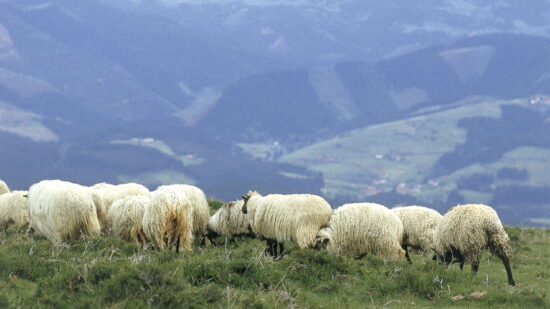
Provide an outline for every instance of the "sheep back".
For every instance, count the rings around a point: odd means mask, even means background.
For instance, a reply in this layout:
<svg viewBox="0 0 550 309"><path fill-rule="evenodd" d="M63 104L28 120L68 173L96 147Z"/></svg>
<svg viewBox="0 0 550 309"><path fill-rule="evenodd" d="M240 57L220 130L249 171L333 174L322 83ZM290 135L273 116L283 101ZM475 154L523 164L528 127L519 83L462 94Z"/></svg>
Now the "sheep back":
<svg viewBox="0 0 550 309"><path fill-rule="evenodd" d="M207 228L209 220L210 212L210 208L207 201L206 196L203 191L199 188L195 186L189 185L177 184L179 185L171 185L171 187L180 189L185 193L190 202L193 209L193 233L196 238L201 238L207 235ZM161 188L165 186L161 186Z"/></svg>
<svg viewBox="0 0 550 309"><path fill-rule="evenodd" d="M399 218L403 224L403 240L402 244L405 245L420 249L421 251L435 250L434 237L437 226L443 217L440 213L435 210L426 207L418 206L408 206L404 207L398 207L391 209Z"/></svg>
<svg viewBox="0 0 550 309"><path fill-rule="evenodd" d="M443 217L440 223L437 227L435 241L437 251L442 254L446 252L450 252L452 247L460 251L467 262L478 262L484 249L488 248L494 253L499 253L511 259L512 251L508 236L495 210L487 205L477 204L466 204L456 206L450 209Z"/></svg>
<svg viewBox="0 0 550 309"><path fill-rule="evenodd" d="M332 214L332 210L330 206L322 197L308 194L293 194L289 195L275 194L263 196L257 194L250 197L247 202L247 210L249 222L253 232L262 237L275 240L280 243L294 242L301 248L305 248L313 244L316 236L320 229L327 224Z"/></svg>
<svg viewBox="0 0 550 309"><path fill-rule="evenodd" d="M130 183L115 185L100 183L91 187L93 191L93 197L96 205L98 218L103 227L108 225L107 218L107 213L110 207L115 201L131 196L150 196L149 190L143 185L135 183Z"/></svg>
<svg viewBox="0 0 550 309"><path fill-rule="evenodd" d="M241 211L244 204L243 200L238 201L234 201L223 204L209 220L208 225L208 229L219 235L232 238L233 236L247 234L249 231L249 224L247 216Z"/></svg>
<svg viewBox="0 0 550 309"><path fill-rule="evenodd" d="M148 240L153 242L160 250L164 249L166 245L170 246L179 239L179 244L184 249L190 251L192 250L191 246L193 237L192 233L193 221L193 209L190 202L185 193L176 187L170 186L165 186L153 192L149 206L145 210L142 223L144 232Z"/></svg>
<svg viewBox="0 0 550 309"><path fill-rule="evenodd" d="M6 228L9 224L13 223L17 226L24 226L28 225L29 221L29 217L26 194L29 192L25 191L13 191L0 195L0 226Z"/></svg>
<svg viewBox="0 0 550 309"><path fill-rule="evenodd" d="M396 214L392 212L385 206L373 203L353 203L349 204L345 204L335 210L333 215L330 221L330 225L319 232L319 238L329 238L327 251L356 257L368 254L373 254L385 258L398 259L404 256L404 251L401 246L403 234L403 224Z"/></svg>
<svg viewBox="0 0 550 309"><path fill-rule="evenodd" d="M100 232L100 227L92 194L91 189L73 183L57 180L45 180L31 186L28 193L28 203L30 218L30 227L40 234L44 236L54 243L77 239L83 234L90 236L97 236Z"/></svg>
<svg viewBox="0 0 550 309"><path fill-rule="evenodd" d="M124 240L135 242L139 244L143 244L147 241L143 229L142 224L144 213L150 202L150 198L147 196L131 196L115 201L109 209L108 214L108 220L111 231L113 235L119 237Z"/></svg>
<svg viewBox="0 0 550 309"><path fill-rule="evenodd" d="M2 180L0 180L0 195L2 195L2 194L10 192L10 190L7 184Z"/></svg>

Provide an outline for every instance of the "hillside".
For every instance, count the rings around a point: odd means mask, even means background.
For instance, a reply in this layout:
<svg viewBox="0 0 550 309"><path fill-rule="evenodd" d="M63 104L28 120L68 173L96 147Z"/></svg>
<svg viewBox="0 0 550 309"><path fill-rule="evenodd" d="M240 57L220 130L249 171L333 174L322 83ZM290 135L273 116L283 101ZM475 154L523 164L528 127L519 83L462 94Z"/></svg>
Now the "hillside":
<svg viewBox="0 0 550 309"><path fill-rule="evenodd" d="M341 132L369 125L409 118L419 110L434 106L452 105L473 96L488 96L507 100L541 94L548 94L550 90L548 75L550 60L546 51L550 49L550 42L547 38L512 34L500 34L496 33L469 37L378 61L345 61L293 70L272 71L248 76L230 84L219 99L218 105L207 114L199 126L226 139L241 142L258 142L273 139L293 147L297 143L306 143ZM223 132L217 132L218 125L224 125Z"/></svg>
<svg viewBox="0 0 550 309"><path fill-rule="evenodd" d="M175 307L276 308L287 307L344 308L429 308L541 308L550 306L548 291L550 283L547 266L550 262L550 253L547 245L550 240L548 230L536 229L506 228L511 237L514 254L511 264L517 286L513 288L508 287L504 268L499 260L487 253L482 258L478 275L472 277L467 266L462 273L456 264L447 269L426 257L412 255L414 264L410 265L404 261L390 262L371 256L358 260L306 249L290 248L286 257L277 262L261 254L266 244L257 240L239 240L235 243L220 245L177 256L172 251L160 252L147 250L111 237L96 238L72 242L68 245L56 246L41 238L27 236L24 232L11 229L0 234L0 291L0 306L6 308L27 307L54 308L64 307L159 308Z"/></svg>
<svg viewBox="0 0 550 309"><path fill-rule="evenodd" d="M420 203L442 210L457 203L470 202L479 202L491 204L501 211L505 222L512 224L549 224L550 206L547 201L547 194L550 183L549 173L550 143L545 135L550 129L547 119L550 115L550 106L525 99L505 101L488 98L475 98L452 106L418 111L417 115L407 119L375 125L343 133L337 136L285 154L279 157L279 161L306 167L323 173L325 181L323 193L334 201L357 200L371 200L384 202L390 205Z"/></svg>
<svg viewBox="0 0 550 309"><path fill-rule="evenodd" d="M435 207L473 200L498 204L509 224L544 224L548 222L546 163L545 111L526 112L524 108L505 110L502 120L467 119L479 116L500 117L499 110L465 111L464 117L450 115L470 106L471 98L482 97L508 101L541 97L542 107L550 90L550 64L546 1L534 1L528 8L506 0L497 5L474 0L381 3L354 1L216 1L0 0L0 176L14 188L25 189L41 179L59 178L87 185L99 182L140 182L152 189L161 184L176 182L192 183L204 188L208 195L222 199L234 199L251 189L267 193L289 193L304 192L323 194L336 205L346 201L367 198L391 205L398 203L426 203ZM454 124L448 135L425 134L443 143L439 144L424 137L409 139L390 134L372 138L381 147L373 152L375 156L397 144L410 145L412 149L435 149L431 155L410 157L415 165L397 164L401 172L376 170L371 159L362 159L362 150L355 152L359 157L337 166L340 171L322 165L332 158L349 158L348 148L328 147L311 157L320 162L301 161L293 155L331 139L378 126L415 122L417 117L446 112L433 130L446 130L445 123ZM525 126L514 126L517 117ZM471 148L482 149L472 154Z"/></svg>

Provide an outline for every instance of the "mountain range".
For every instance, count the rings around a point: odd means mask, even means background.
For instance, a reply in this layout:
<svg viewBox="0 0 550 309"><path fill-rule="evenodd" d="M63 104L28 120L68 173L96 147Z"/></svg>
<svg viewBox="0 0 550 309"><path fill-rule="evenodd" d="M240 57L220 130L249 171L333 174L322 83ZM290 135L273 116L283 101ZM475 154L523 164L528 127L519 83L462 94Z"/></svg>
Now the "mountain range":
<svg viewBox="0 0 550 309"><path fill-rule="evenodd" d="M536 0L527 6L504 0L494 4L467 0L377 3L373 1L118 1L1 0L0 9L0 175L11 187L23 189L41 179L60 178L88 185L98 182L141 182L153 189L160 184L179 182L200 185L211 197L231 201L251 189L266 193L308 192L323 195L335 205L350 201L376 201L390 206L410 203L425 204L443 211L456 203L479 202L493 204L510 224L547 225L550 221L548 162L548 126L550 99L550 42L547 29L550 3Z"/></svg>

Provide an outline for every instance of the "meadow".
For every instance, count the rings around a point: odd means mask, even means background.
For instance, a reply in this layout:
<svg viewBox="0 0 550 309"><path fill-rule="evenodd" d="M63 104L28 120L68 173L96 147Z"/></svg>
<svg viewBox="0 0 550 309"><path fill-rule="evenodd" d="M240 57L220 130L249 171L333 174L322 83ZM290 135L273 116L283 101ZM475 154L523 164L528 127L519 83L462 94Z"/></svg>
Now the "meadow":
<svg viewBox="0 0 550 309"><path fill-rule="evenodd" d="M0 233L0 308L257 308L512 308L550 308L550 230L513 227L507 227L514 250L512 268L517 285L514 289L508 286L505 271L499 259L486 253L483 257L477 277L471 275L469 265L461 272L456 264L446 268L431 260L431 256L411 255L414 264L410 265L405 261L388 261L372 256L358 260L311 249L301 250L291 246L283 259L276 261L262 253L266 244L256 239L237 239L232 243L218 238L211 247L204 248L194 247L194 251L177 254L172 251L159 252L109 236L79 240L56 246L43 238L26 234L25 230L11 227Z"/></svg>

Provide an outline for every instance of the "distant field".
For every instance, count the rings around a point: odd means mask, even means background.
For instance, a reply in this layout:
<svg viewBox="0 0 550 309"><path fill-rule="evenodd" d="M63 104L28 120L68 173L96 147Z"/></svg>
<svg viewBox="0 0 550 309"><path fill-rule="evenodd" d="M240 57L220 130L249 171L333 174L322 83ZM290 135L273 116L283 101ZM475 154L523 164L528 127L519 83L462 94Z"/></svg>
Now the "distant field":
<svg viewBox="0 0 550 309"><path fill-rule="evenodd" d="M457 126L458 120L469 117L499 117L501 101L482 101L449 109L432 111L412 118L368 127L347 132L337 137L308 146L283 156L279 161L308 167L314 170L323 172L326 181L325 192L329 197L344 193L367 196L376 189L383 190L392 189L401 182L411 190L410 194L429 200L445 199L446 195L454 189L452 176L441 179L436 190L428 186L415 193L414 184L425 184L435 162L443 153L453 150L456 145L465 141L467 131ZM372 179L379 181L374 185Z"/></svg>
<svg viewBox="0 0 550 309"><path fill-rule="evenodd" d="M54 246L44 239L27 236L23 231L10 229L6 232L0 232L0 308L285 308L542 308L550 306L550 230L536 229L507 228L515 250L512 265L517 287L508 287L504 268L498 259L487 254L483 256L478 276L471 276L468 266L462 273L456 265L446 269L429 258L413 254L413 266L403 262L386 262L379 258L370 256L361 260L331 255L309 249L290 248L287 256L278 262L261 254L265 244L257 240L239 240L233 244L222 244L205 249L195 248L193 252L177 255L173 252L160 252L143 249L110 236L72 242L66 246Z"/></svg>
<svg viewBox="0 0 550 309"><path fill-rule="evenodd" d="M521 146L503 152L502 156L498 158L501 144L491 144L488 153L494 153L496 157L494 161L476 162L456 169L442 175L434 176L435 165L442 156L456 150L457 146L466 142L468 130L459 124L461 120L482 117L489 119L496 119L502 116L501 107L506 105L548 114L548 106L535 106L525 99L504 101L487 98L473 98L468 101L444 108L438 107L419 111L416 116L402 120L375 125L346 132L332 138L320 141L300 149L282 155L277 161L306 167L315 171L322 172L325 182L323 193L329 199L337 199L342 196L354 200L367 200L374 195L391 192L413 197L421 203L436 206L443 210L451 206L445 204L450 194L454 192L460 194L465 202L491 203L495 188L508 185L542 187L550 187L550 149L541 147ZM485 189L471 185L467 189L456 186L460 181L481 174L493 177ZM525 179L515 180L496 178L497 173L503 169L512 169L524 171L526 175ZM534 224L534 220L544 216L547 220L550 209L546 206L535 206L539 208L526 220ZM486 145L482 144L464 150L471 153ZM491 134L498 136L499 132L495 129ZM256 149L249 145L245 150Z"/></svg>

